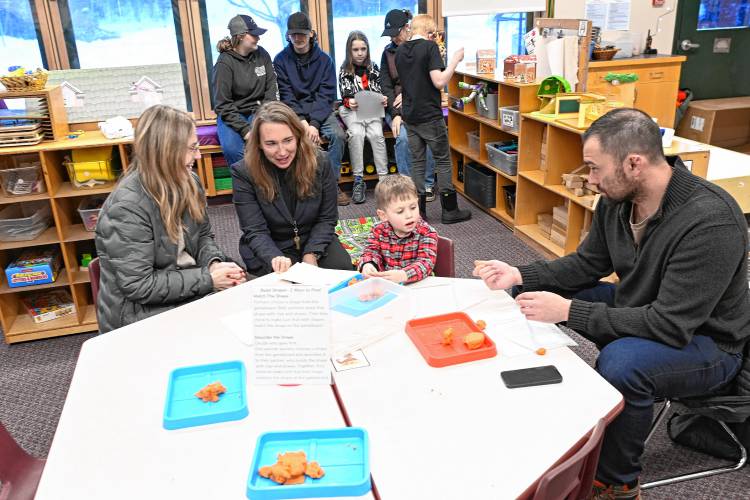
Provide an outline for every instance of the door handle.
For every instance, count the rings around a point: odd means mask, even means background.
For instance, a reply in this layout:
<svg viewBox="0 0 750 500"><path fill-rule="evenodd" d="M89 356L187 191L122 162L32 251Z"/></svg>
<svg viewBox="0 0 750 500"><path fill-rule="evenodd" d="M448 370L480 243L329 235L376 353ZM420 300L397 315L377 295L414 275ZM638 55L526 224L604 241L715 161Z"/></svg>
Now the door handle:
<svg viewBox="0 0 750 500"><path fill-rule="evenodd" d="M680 44L680 48L684 51L689 51L693 49L696 49L700 47L700 44L696 43L692 43L689 39L683 39Z"/></svg>

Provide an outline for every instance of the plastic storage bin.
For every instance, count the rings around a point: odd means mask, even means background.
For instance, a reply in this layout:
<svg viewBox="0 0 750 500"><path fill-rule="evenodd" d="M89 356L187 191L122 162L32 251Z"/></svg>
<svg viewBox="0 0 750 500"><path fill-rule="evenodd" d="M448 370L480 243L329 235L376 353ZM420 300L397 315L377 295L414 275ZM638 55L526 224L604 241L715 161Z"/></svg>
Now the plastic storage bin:
<svg viewBox="0 0 750 500"><path fill-rule="evenodd" d="M492 170L472 162L465 165L464 174L464 186L465 194L478 203L486 208L491 208L496 206L496 174Z"/></svg>
<svg viewBox="0 0 750 500"><path fill-rule="evenodd" d="M503 193L505 201L505 205L507 213L512 217L514 217L515 211L515 206L516 186L503 186Z"/></svg>
<svg viewBox="0 0 750 500"><path fill-rule="evenodd" d="M90 197L82 200L78 207L78 211L86 231L95 231L100 212L103 204L107 197Z"/></svg>
<svg viewBox="0 0 750 500"><path fill-rule="evenodd" d="M503 142L490 142L485 145L487 150L490 164L509 175L517 175L517 165L518 161L517 144L515 141L505 141Z"/></svg>
<svg viewBox="0 0 750 500"><path fill-rule="evenodd" d="M369 278L333 292L329 294L333 355L341 355L367 346L393 333L402 332L406 322L411 316L411 296L409 291L404 287L380 278ZM368 324L367 328L361 327Z"/></svg>
<svg viewBox="0 0 750 500"><path fill-rule="evenodd" d="M466 133L467 139L468 148L477 152L478 153L480 148L480 144L479 131L470 131Z"/></svg>
<svg viewBox="0 0 750 500"><path fill-rule="evenodd" d="M48 201L38 201L21 204L16 204L10 205L0 211L0 241L23 241L32 240L38 237L43 231L49 227L51 220L51 215L50 206Z"/></svg>
<svg viewBox="0 0 750 500"><path fill-rule="evenodd" d="M493 120L497 120L498 116L498 94L489 94L484 97L484 101L488 109L486 110L482 107L478 95L475 99L475 103L478 114L483 117Z"/></svg>
<svg viewBox="0 0 750 500"><path fill-rule="evenodd" d="M119 172L119 157L113 155L113 147L99 147L97 148L86 148L72 151L72 159L66 157L65 163L71 183L75 188L94 188L116 180Z"/></svg>
<svg viewBox="0 0 750 500"><path fill-rule="evenodd" d="M502 129L513 132L519 132L520 119L519 106L508 106L500 108L500 125Z"/></svg>
<svg viewBox="0 0 750 500"><path fill-rule="evenodd" d="M0 181L2 185L3 192L9 196L18 196L42 193L46 192L46 188L40 162L33 162L17 168L11 168L0 170Z"/></svg>

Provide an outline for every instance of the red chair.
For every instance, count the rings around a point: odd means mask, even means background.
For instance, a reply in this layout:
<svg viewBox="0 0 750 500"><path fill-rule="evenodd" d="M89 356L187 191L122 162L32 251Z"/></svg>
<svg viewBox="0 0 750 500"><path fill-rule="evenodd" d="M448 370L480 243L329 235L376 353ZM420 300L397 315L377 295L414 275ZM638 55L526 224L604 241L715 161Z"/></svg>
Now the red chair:
<svg viewBox="0 0 750 500"><path fill-rule="evenodd" d="M587 441L569 458L562 463L547 472L540 480L533 498L535 500L557 500L561 499L572 500L584 499L590 496L599 459L606 423L605 419L600 419L592 431Z"/></svg>
<svg viewBox="0 0 750 500"><path fill-rule="evenodd" d="M455 277L454 245L451 239L440 236L438 236L436 263L434 269L435 275L439 277Z"/></svg>
<svg viewBox="0 0 750 500"><path fill-rule="evenodd" d="M30 500L34 498L45 463L44 459L35 458L24 451L7 431L5 427L0 422L0 500Z"/></svg>
<svg viewBox="0 0 750 500"><path fill-rule="evenodd" d="M99 290L100 270L100 263L98 257L90 261L89 266L88 266L91 284L92 294L94 305L96 308L97 304L97 298Z"/></svg>

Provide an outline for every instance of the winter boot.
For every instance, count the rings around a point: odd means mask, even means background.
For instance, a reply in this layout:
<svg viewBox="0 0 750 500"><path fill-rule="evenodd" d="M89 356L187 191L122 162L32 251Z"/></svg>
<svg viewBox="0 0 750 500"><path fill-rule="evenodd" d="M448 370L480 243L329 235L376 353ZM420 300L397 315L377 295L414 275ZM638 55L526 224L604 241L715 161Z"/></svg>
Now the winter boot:
<svg viewBox="0 0 750 500"><path fill-rule="evenodd" d="M427 221L427 213L426 209L427 203L427 195L425 194L422 194L418 195L418 202L419 212L422 219L422 220Z"/></svg>
<svg viewBox="0 0 750 500"><path fill-rule="evenodd" d="M472 214L470 210L463 210L458 208L457 201L457 195L455 191L449 192L440 193L440 198L442 209L441 221L445 224L453 224L471 219Z"/></svg>

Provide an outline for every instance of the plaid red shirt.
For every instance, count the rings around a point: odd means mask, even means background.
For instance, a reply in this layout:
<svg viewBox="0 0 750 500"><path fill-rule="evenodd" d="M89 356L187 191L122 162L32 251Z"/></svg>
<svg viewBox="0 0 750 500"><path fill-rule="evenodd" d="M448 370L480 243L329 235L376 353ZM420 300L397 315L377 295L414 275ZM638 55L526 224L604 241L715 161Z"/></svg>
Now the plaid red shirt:
<svg viewBox="0 0 750 500"><path fill-rule="evenodd" d="M434 229L421 219L413 231L408 235L402 238L397 236L390 222L385 221L377 223L372 227L366 247L360 259L359 267L360 271L365 264L372 263L379 271L396 270L404 270L407 275L407 283L419 281L431 275L436 261L438 235Z"/></svg>

